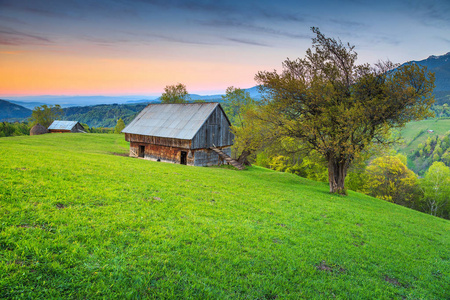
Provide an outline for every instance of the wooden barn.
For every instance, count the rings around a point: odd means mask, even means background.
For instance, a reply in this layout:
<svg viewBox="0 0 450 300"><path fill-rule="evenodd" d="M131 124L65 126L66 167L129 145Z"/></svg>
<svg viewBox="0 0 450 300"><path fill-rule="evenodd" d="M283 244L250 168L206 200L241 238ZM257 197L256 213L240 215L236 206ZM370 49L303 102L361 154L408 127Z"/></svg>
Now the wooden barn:
<svg viewBox="0 0 450 300"><path fill-rule="evenodd" d="M48 128L49 132L52 133L60 133L73 132L71 133L85 132L84 128L79 122L75 121L65 121L55 120Z"/></svg>
<svg viewBox="0 0 450 300"><path fill-rule="evenodd" d="M188 104L150 104L140 112L134 120L122 131L125 135L125 139L130 142L130 156L143 158L156 161L168 162L196 166L209 166L222 164L224 161L220 152L230 156L234 137L230 130L230 122L219 103L190 103Z"/></svg>

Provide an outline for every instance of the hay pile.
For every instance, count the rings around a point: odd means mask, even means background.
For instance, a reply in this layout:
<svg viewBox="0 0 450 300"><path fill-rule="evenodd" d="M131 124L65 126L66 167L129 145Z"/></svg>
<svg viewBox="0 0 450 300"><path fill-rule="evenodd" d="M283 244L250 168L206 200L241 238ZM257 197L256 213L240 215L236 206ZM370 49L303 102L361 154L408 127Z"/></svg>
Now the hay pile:
<svg viewBox="0 0 450 300"><path fill-rule="evenodd" d="M31 128L30 133L30 135L38 135L42 134L49 133L48 129L42 125L38 123L39 124L37 124Z"/></svg>

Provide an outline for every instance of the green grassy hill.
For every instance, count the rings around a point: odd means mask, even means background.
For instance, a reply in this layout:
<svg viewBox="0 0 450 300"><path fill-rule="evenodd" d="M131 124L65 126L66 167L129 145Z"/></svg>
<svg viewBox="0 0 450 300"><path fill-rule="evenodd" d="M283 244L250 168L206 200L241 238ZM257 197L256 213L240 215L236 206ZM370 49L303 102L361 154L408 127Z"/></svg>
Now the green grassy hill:
<svg viewBox="0 0 450 300"><path fill-rule="evenodd" d="M15 299L47 299L52 298L75 299L117 298L194 299L397 299L448 299L450 294L450 222L353 192L344 197L329 194L327 185L311 181L292 175L255 167L241 172L226 168L203 168L154 162L117 155L128 153L128 146L121 135L71 134L49 134L0 139L0 296Z"/></svg>
<svg viewBox="0 0 450 300"><path fill-rule="evenodd" d="M405 154L410 154L415 151L420 143L424 144L429 136L432 138L438 136L441 138L445 135L450 131L450 119L431 119L414 122L410 122L406 124L405 128L402 128L401 135L404 140L404 144L399 147L400 151ZM434 132L428 134L427 130L433 130Z"/></svg>

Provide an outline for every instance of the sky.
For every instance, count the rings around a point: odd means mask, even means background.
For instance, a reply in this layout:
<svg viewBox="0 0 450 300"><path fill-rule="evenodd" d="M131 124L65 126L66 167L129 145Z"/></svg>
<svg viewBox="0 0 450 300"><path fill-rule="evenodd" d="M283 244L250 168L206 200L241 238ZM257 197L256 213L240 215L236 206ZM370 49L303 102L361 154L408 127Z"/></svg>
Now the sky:
<svg viewBox="0 0 450 300"><path fill-rule="evenodd" d="M224 0L220 1L136 0L0 0L0 97L34 95L161 95L165 86L183 83L189 92L203 95L223 93L228 86L247 88L257 85L254 78L258 71L281 70L284 59L303 58L306 50L311 47L312 26L319 27L323 34L353 44L358 55L358 63L375 63L381 59L399 63L424 59L431 55L442 55L450 51L450 0L391 0L365 1L361 0L321 1L282 0L268 1Z"/></svg>

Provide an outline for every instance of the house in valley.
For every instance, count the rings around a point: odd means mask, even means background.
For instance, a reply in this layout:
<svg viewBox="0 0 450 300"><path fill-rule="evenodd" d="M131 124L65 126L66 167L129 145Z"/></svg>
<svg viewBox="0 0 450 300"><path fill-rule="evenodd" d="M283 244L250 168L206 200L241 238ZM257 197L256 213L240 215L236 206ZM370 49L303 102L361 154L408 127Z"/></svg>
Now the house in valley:
<svg viewBox="0 0 450 300"><path fill-rule="evenodd" d="M65 121L55 120L48 128L49 132L52 133L63 133L70 132L74 133L81 132L85 132L84 128L79 122L75 121Z"/></svg>
<svg viewBox="0 0 450 300"><path fill-rule="evenodd" d="M188 103L186 104L150 104L140 112L132 122L121 131L125 134L125 139L130 142L130 156L143 158L156 161L168 162L196 166L209 166L222 164L226 155L230 156L234 137L230 129L231 123L219 103Z"/></svg>

